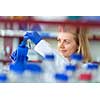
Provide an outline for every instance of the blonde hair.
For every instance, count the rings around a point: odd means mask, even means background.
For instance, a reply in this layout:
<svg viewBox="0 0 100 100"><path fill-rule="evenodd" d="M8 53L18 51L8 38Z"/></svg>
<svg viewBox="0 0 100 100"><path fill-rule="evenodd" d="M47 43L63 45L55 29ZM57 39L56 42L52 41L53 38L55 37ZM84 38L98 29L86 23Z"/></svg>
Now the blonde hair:
<svg viewBox="0 0 100 100"><path fill-rule="evenodd" d="M74 38L78 46L78 48L77 53L81 54L84 58L84 60L82 61L87 62L91 62L92 60L91 55L89 49L89 43L88 39L87 30L85 28L72 26L68 26L64 25L65 26L59 26L59 31L62 32L69 32L73 34L74 36Z"/></svg>

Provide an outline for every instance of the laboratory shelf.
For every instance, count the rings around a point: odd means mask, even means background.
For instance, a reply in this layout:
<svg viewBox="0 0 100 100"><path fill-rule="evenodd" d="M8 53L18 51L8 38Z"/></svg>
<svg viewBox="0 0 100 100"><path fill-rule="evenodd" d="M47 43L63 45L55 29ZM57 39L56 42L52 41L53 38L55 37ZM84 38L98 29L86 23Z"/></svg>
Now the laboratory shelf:
<svg viewBox="0 0 100 100"><path fill-rule="evenodd" d="M89 21L75 20L66 20L68 19L61 21L47 21L32 19L19 19L21 20L17 19L0 19L0 22L14 24L12 23L25 24L31 24L35 23L44 24L59 25L66 25L64 24L76 26L89 27L100 27L100 21Z"/></svg>

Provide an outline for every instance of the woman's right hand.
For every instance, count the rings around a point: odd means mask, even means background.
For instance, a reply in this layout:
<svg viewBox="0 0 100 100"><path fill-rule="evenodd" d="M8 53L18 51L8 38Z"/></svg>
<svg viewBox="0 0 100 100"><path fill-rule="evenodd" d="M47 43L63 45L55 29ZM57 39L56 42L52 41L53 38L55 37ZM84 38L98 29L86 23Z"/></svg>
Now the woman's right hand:
<svg viewBox="0 0 100 100"><path fill-rule="evenodd" d="M42 39L42 37L37 33L39 32L33 31L31 32L26 32L25 36L24 34L24 39L30 39L34 44L38 44Z"/></svg>

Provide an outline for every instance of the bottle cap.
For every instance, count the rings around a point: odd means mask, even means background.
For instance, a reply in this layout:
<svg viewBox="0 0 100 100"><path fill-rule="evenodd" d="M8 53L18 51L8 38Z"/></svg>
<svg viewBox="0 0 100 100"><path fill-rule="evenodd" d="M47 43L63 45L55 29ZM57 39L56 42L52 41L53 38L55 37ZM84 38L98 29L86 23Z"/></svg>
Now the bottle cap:
<svg viewBox="0 0 100 100"><path fill-rule="evenodd" d="M73 65L68 65L65 67L66 71L70 71L68 70L72 71L76 71L77 67Z"/></svg>
<svg viewBox="0 0 100 100"><path fill-rule="evenodd" d="M80 74L79 79L80 80L86 80L87 81L92 79L92 74L88 73L83 73L85 74Z"/></svg>
<svg viewBox="0 0 100 100"><path fill-rule="evenodd" d="M56 73L58 74L54 74L56 75L54 76L56 80L65 81L69 80L68 79L68 76L64 74Z"/></svg>
<svg viewBox="0 0 100 100"><path fill-rule="evenodd" d="M87 65L87 69L89 69L93 70L94 69L98 69L98 64L90 63Z"/></svg>
<svg viewBox="0 0 100 100"><path fill-rule="evenodd" d="M79 54L75 54L77 53L73 54L69 57L72 59L79 61L83 60L83 56Z"/></svg>
<svg viewBox="0 0 100 100"><path fill-rule="evenodd" d="M15 72L18 73L23 73L25 68L24 69L24 65L20 63L13 63L15 64L10 64L10 70Z"/></svg>
<svg viewBox="0 0 100 100"><path fill-rule="evenodd" d="M0 73L0 80L1 82L5 82L7 79L7 75L3 73Z"/></svg>
<svg viewBox="0 0 100 100"><path fill-rule="evenodd" d="M44 59L53 60L55 58L54 54L46 54Z"/></svg>
<svg viewBox="0 0 100 100"><path fill-rule="evenodd" d="M34 73L39 73L43 72L43 70L40 66L39 64L29 63L27 64L25 69L30 71Z"/></svg>

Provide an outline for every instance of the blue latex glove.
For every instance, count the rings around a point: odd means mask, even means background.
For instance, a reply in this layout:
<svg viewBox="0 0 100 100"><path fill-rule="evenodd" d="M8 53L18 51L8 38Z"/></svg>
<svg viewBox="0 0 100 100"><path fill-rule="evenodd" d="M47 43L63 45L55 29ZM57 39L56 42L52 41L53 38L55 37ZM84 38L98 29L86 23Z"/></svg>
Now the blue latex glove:
<svg viewBox="0 0 100 100"><path fill-rule="evenodd" d="M30 39L33 43L38 44L42 39L42 37L37 33L39 32L34 32L36 31L32 32L26 32L25 36L24 34L24 39Z"/></svg>
<svg viewBox="0 0 100 100"><path fill-rule="evenodd" d="M20 45L18 46L22 47L26 47L27 42L27 38L24 38Z"/></svg>
<svg viewBox="0 0 100 100"><path fill-rule="evenodd" d="M28 49L26 46L26 43L27 39L24 39L18 47L18 49L14 51L11 55L12 56L10 56L13 61L16 61L17 57L19 57L21 57L17 59L21 59L22 58L20 54L24 55L24 57L27 61L28 59L27 55ZM26 51L25 52L25 50L26 50ZM17 53L18 53L18 54L17 55ZM22 54L23 53L25 54ZM19 55L20 56L18 56L18 55Z"/></svg>
<svg viewBox="0 0 100 100"><path fill-rule="evenodd" d="M28 58L27 55L28 51L28 47L26 47L26 43L27 39L24 39L18 47L16 51L14 51L11 55L11 59L15 61L15 62L10 64L10 70L11 70L18 73L23 73L26 65L27 63Z"/></svg>
<svg viewBox="0 0 100 100"><path fill-rule="evenodd" d="M25 43L23 42L18 46L17 50L13 53L14 54L10 56L15 60L15 62L10 64L10 70L11 70L18 73L23 73L26 65L27 63L27 59L28 47L24 47L26 46L22 43Z"/></svg>
<svg viewBox="0 0 100 100"><path fill-rule="evenodd" d="M20 50L18 51L18 50L15 50L11 55L10 57L13 61L16 61L18 59L20 60L20 59L23 59L24 56L24 59L26 59L27 62L28 58L27 56L25 56L26 54L23 55L24 54L18 56L17 52L22 52L22 50ZM27 52L29 52L27 51L28 48L26 47L26 48L21 48L24 49L23 51L23 53L26 53L24 51L26 49ZM20 47L20 46L19 46ZM18 57L17 56L18 56Z"/></svg>
<svg viewBox="0 0 100 100"><path fill-rule="evenodd" d="M16 55L14 59L15 59L15 62L10 64L10 70L14 71L18 73L20 73L24 72L25 67L27 63L27 58L26 60L27 57L28 49L29 48L25 47L24 48L19 46L18 47L16 51Z"/></svg>
<svg viewBox="0 0 100 100"><path fill-rule="evenodd" d="M16 61L17 50L16 50L11 54L10 58L14 61Z"/></svg>
<svg viewBox="0 0 100 100"><path fill-rule="evenodd" d="M25 48L18 46L16 57L16 61L21 62L27 61L26 60L26 59L28 51L28 47L23 47Z"/></svg>

